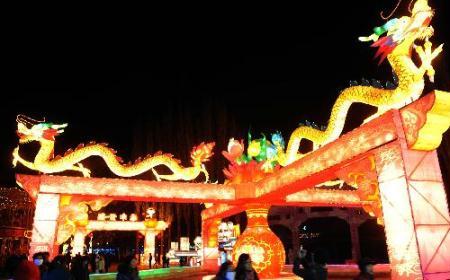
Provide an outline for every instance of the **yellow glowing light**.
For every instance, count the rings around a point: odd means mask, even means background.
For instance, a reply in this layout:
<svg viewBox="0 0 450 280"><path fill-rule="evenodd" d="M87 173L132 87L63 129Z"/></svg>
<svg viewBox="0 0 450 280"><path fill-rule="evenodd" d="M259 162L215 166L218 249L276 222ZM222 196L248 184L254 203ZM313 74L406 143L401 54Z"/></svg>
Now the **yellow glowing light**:
<svg viewBox="0 0 450 280"><path fill-rule="evenodd" d="M129 218L130 221L134 222L138 221L136 220L138 219L136 214L134 213L132 213Z"/></svg>
<svg viewBox="0 0 450 280"><path fill-rule="evenodd" d="M156 212L156 210L152 207L151 207L147 209L146 212L146 218L153 218L153 216Z"/></svg>
<svg viewBox="0 0 450 280"><path fill-rule="evenodd" d="M249 145L248 150L247 148L248 155L252 157L257 157L255 156L259 155L261 148L260 142L253 140Z"/></svg>
<svg viewBox="0 0 450 280"><path fill-rule="evenodd" d="M126 221L127 219L128 218L126 213L122 213L119 217L120 220L122 221Z"/></svg>
<svg viewBox="0 0 450 280"><path fill-rule="evenodd" d="M99 213L97 216L97 220L102 221L106 220L106 214L102 212L103 213Z"/></svg>
<svg viewBox="0 0 450 280"><path fill-rule="evenodd" d="M142 160L138 159L132 164L122 164L120 158L116 156L116 152L105 144L90 143L86 146L82 144L78 146L74 151L70 150L63 156L53 157L55 137L63 132L61 128L67 125L55 125L47 123L31 123L22 117L17 117L18 125L17 132L20 137L19 142L24 143L37 140L40 144L40 148L33 162L28 161L19 156L19 147L15 148L13 152L13 166L16 166L18 162L30 169L46 173L56 173L68 170L81 172L84 177L90 177L91 171L80 163L85 159L92 156L98 156L102 158L113 173L122 177L132 177L151 170L158 180L183 180L188 181L197 178L202 172L208 181L208 173L203 163L209 160L213 153L214 143L202 143L193 149L191 156L193 166L185 168L179 164L179 160L174 159L172 155L158 153L153 156L148 156ZM174 174L168 175L160 175L153 169L157 166L165 166Z"/></svg>
<svg viewBox="0 0 450 280"><path fill-rule="evenodd" d="M66 206L70 204L71 200L72 197L69 195L62 195L60 201L60 205L61 207Z"/></svg>
<svg viewBox="0 0 450 280"><path fill-rule="evenodd" d="M157 224L157 220L153 218L148 218L150 219L146 219L144 222L145 226L148 228L155 228Z"/></svg>
<svg viewBox="0 0 450 280"><path fill-rule="evenodd" d="M86 227L87 230L92 231L110 231L114 230L127 231L137 231L146 230L146 228L143 222L120 221L102 221L97 220L93 221L89 221Z"/></svg>
<svg viewBox="0 0 450 280"><path fill-rule="evenodd" d="M144 221L133 222L131 221L107 221L91 220L87 222L86 228L87 232L96 231L112 231L116 230L123 231L140 231L144 232L150 230L146 226ZM163 221L157 221L155 227L151 230L158 232L164 230L168 227L167 223Z"/></svg>
<svg viewBox="0 0 450 280"><path fill-rule="evenodd" d="M87 225L88 221L86 220L77 220L76 219L75 224L80 227L85 227Z"/></svg>
<svg viewBox="0 0 450 280"><path fill-rule="evenodd" d="M233 227L233 236L238 237L240 236L240 228L239 224L235 225Z"/></svg>

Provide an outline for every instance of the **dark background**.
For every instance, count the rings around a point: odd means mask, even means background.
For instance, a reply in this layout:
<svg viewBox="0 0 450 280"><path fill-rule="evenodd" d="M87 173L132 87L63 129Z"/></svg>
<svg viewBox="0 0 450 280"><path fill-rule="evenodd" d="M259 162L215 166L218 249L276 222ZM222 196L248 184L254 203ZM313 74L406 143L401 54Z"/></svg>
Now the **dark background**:
<svg viewBox="0 0 450 280"><path fill-rule="evenodd" d="M67 131L56 140L56 155L87 141L109 142L126 161L160 150L172 153L188 166L190 148L202 141L217 141L216 154L208 165L213 180L223 181L222 170L227 164L219 152L225 149L229 138L244 138L249 130L257 137L262 133L282 132L286 140L299 123L308 120L325 126L332 106L340 91L348 86L350 80L372 79L392 80L390 66L385 62L380 66L372 59L376 50L357 40L358 36L370 34L373 27L384 24L378 13L383 9L389 12L395 1L301 1L292 6L259 6L189 7L195 12L179 7L114 7L113 11L102 8L87 7L81 12L59 7L57 11L21 13L10 22L3 40L5 62L0 103L0 185L14 186L14 171L11 167L11 152L17 144L15 116L20 113L58 123L68 123ZM444 51L434 62L436 72L435 85L426 84L428 89L450 90L449 55L449 1L429 1L437 11L432 24L435 29L434 44L446 43ZM450 137L448 131L439 152L443 175L448 185L450 170ZM368 106L353 105L345 131L356 127L372 111ZM95 177L114 177L101 160L90 159L84 164L91 168ZM198 235L198 224L186 226L182 220L173 223L178 234ZM187 211L196 217L200 210L198 205L186 205L164 210L173 215ZM21 149L21 154L31 160L36 152L36 145L30 144ZM403 1L394 17L407 13L407 1ZM19 166L16 170L25 173L34 173ZM138 177L152 179L150 173Z"/></svg>
<svg viewBox="0 0 450 280"><path fill-rule="evenodd" d="M380 66L372 59L376 50L357 40L357 36L370 34L373 27L384 24L378 13L383 9L389 12L395 1L373 1L301 2L300 7L254 7L262 10L235 9L231 13L226 6L221 10L208 7L209 12L183 12L159 8L125 8L120 12L100 12L92 7L82 14L56 13L24 14L15 19L4 40L7 51L2 95L0 103L0 184L12 184L11 151L17 144L15 116L21 113L59 123L69 123L67 130L57 141L57 149L66 149L91 140L108 142L127 160L159 148L186 160L191 147L201 141L217 141L216 154L225 147L230 137L243 138L250 129L255 136L280 130L286 140L299 123L307 120L326 125L332 105L339 93L352 80L371 79L392 80L390 66L385 62ZM430 1L430 5L438 10L432 23L436 31L433 40L436 45L449 42L448 1ZM449 58L446 50L433 62L437 71L435 85L427 86L450 91ZM351 108L346 130L357 126L370 111L368 106L356 105ZM394 16L406 15L408 1L404 1ZM220 169L211 172L221 180ZM212 161L219 161L223 167L221 156L217 155ZM94 170L94 175L110 175ZM193 130L191 135L183 135L189 130Z"/></svg>

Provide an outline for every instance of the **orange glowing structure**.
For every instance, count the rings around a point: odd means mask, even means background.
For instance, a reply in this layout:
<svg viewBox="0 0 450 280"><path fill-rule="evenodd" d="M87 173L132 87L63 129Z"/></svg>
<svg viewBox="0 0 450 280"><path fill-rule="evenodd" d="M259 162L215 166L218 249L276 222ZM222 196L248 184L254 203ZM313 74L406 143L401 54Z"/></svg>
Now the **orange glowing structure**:
<svg viewBox="0 0 450 280"><path fill-rule="evenodd" d="M214 203L202 212L203 266L216 268L218 254L217 230L222 218L244 211L249 214L249 226L239 238L235 252L248 251L252 239L257 240L267 239L257 229L263 228L266 212L261 214L258 222L253 223L254 205L326 206L359 207L378 217L385 226L393 279L424 279L441 275L449 278L450 219L445 193L435 150L442 133L450 124L450 93L436 91L399 110L392 110L294 162L288 166L265 175L256 182L221 184L204 184L181 182L164 182L127 179L90 178L38 175L17 175L17 181L36 201L36 211L30 252L48 251L56 255L59 236L66 236L78 227L89 227L83 220L85 216L80 210L79 201L95 201L97 206L112 200L184 202L191 203ZM270 241L272 250L265 246L264 252L274 253L279 259L271 259L270 264L259 272L265 275L265 271L274 277L279 269L278 263L282 263L282 248L276 249L276 237ZM337 178L353 186L355 190L328 189L314 187ZM262 249L249 251L264 266L271 255L261 255ZM425 143L424 139L437 139L432 146L413 148L418 143Z"/></svg>
<svg viewBox="0 0 450 280"><path fill-rule="evenodd" d="M388 248L392 279L450 279L450 216L440 169L435 149L439 146L443 133L450 127L450 93L436 90L422 96L426 74L431 81L435 74L431 62L442 50L442 46L432 50L430 39L433 31L430 23L433 13L426 0L416 0L410 16L394 19L375 29L375 34L360 39L364 41L375 40L373 46L380 47L379 55L387 58L399 78L397 87L391 90L374 88L370 86L354 86L344 90L333 107L328 127L322 131L312 127L302 126L293 132L286 150L283 141L278 135L270 140L263 138L250 141L246 155L243 142L232 139L223 155L231 162L224 172L228 180L223 184L146 181L140 180L73 177L17 174L17 181L37 201L30 253L47 250L54 256L57 252L57 245L80 228L90 229L93 225L86 218L85 201L97 201L98 206L113 200L203 203L209 207L202 212L203 267L217 268L218 247L217 232L222 218L245 211L248 216L248 227L239 238L234 249L234 260L243 252L250 253L256 269L262 277L277 277L284 262L284 251L281 243L266 225L269 205L361 207L384 224ZM79 171L86 176L90 174L78 161L100 152L110 168L122 177L130 177L152 168L152 159L126 167L118 163L113 153L102 146L85 147L62 159L50 158L55 137L66 125L38 124L22 117L19 122L18 130L21 141L36 140L41 141L41 149L33 163L19 157L18 148L14 152L13 164L21 163L31 169L46 173L51 173L69 169ZM183 168L173 159L157 156L157 162L177 167L173 175L155 175L157 179L178 180L192 180L205 170L203 163L211 157L213 144L201 144L191 153L193 167ZM376 106L380 112L352 131L340 136L350 104L360 102ZM311 139L315 149L307 154L299 154L298 149L301 139ZM332 189L330 182L346 183L354 190ZM422 62L420 67L415 65L411 57L413 47ZM150 217L142 226L152 227L158 224ZM425 39L423 46L415 46L414 41L419 38Z"/></svg>
<svg viewBox="0 0 450 280"><path fill-rule="evenodd" d="M131 214L129 219L125 213L118 215L114 213L107 214L102 212L97 215L97 220L88 220L88 212L89 208L94 211L98 211L112 201L111 199L97 199L86 201L86 198L79 196L64 195L60 197L58 222L56 240L56 245L62 244L68 240L73 235L72 254L75 255L78 253L83 254L85 250L84 242L86 237L93 231L112 231L116 230L125 231L136 231L141 233L144 237L144 249L143 262L147 264L149 253L155 254L155 238L160 232L165 230L168 226L167 222L157 220L151 217L146 217L145 221L137 221L136 214ZM116 220L119 215L120 221ZM154 210L149 212L154 214ZM40 249L33 249L35 251Z"/></svg>

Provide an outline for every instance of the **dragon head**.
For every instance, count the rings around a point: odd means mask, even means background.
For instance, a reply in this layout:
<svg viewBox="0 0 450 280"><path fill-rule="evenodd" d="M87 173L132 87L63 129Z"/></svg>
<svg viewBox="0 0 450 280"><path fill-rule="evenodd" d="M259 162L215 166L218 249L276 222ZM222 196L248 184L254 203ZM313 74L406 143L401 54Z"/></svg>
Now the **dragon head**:
<svg viewBox="0 0 450 280"><path fill-rule="evenodd" d="M430 25L432 17L434 16L434 12L428 4L426 0L419 0L415 2L410 17L401 17L399 21L398 26L395 26L393 32L389 32L388 35L392 35L393 39L397 44L397 47L393 51L404 51L410 53L411 48L416 40L428 40L434 33L434 28Z"/></svg>
<svg viewBox="0 0 450 280"><path fill-rule="evenodd" d="M206 143L203 142L197 146L193 147L191 154L191 162L193 166L201 166L203 162L209 161L210 158L214 155L213 151L212 151L215 145L215 143L214 142Z"/></svg>
<svg viewBox="0 0 450 280"><path fill-rule="evenodd" d="M380 64L389 54L402 55L410 55L412 47L413 47L416 40L428 40L433 35L434 31L431 25L430 25L434 12L428 4L428 0L417 0L414 5L411 11L411 16L404 16L400 18L395 18L391 19L381 26L376 27L373 29L374 33L367 37L360 37L359 41L373 41L372 47L378 47L378 50L374 58L380 58Z"/></svg>
<svg viewBox="0 0 450 280"><path fill-rule="evenodd" d="M54 141L56 136L62 133L67 124L63 124L59 125L51 123L47 123L42 121L37 121L23 115L19 115L16 120L17 122L17 134L19 137L19 144L27 143L33 141L40 141L44 140Z"/></svg>

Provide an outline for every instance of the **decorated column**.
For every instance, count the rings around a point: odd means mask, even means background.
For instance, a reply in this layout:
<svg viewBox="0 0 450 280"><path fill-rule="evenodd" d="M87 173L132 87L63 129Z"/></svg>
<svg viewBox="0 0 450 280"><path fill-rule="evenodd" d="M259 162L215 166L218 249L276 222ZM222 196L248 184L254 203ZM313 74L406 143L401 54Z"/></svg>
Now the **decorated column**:
<svg viewBox="0 0 450 280"><path fill-rule="evenodd" d="M450 220L444 187L442 180L436 152L416 151L409 150L397 144L393 144L382 149L377 154L377 169L379 173L379 184L389 256L392 271L391 275L392 279L450 279Z"/></svg>
<svg viewBox="0 0 450 280"><path fill-rule="evenodd" d="M261 278L278 277L285 263L285 251L282 243L274 233L269 229L267 218L270 205L262 204L250 204L246 211L248 220L247 227L234 246L232 254L233 262L237 263L239 256L243 253L250 254L253 267Z"/></svg>
<svg viewBox="0 0 450 280"><path fill-rule="evenodd" d="M32 236L30 244L30 256L37 252L49 252L51 259L58 254L58 246L56 243L56 238L57 222L59 214L59 206L60 194L48 194L38 193L36 201L36 207L33 226Z"/></svg>
<svg viewBox="0 0 450 280"><path fill-rule="evenodd" d="M84 251L85 243L84 244L86 233L85 229L80 227L81 228L77 228L74 234L73 244L72 255L73 256L77 255L78 253L82 255L84 255Z"/></svg>
<svg viewBox="0 0 450 280"><path fill-rule="evenodd" d="M144 255L142 259L142 263L144 264L148 264L149 260L149 254L151 253L153 258L152 260L152 264L156 263L155 262L155 241L156 235L155 231L151 230L148 230L143 233L145 237L144 244Z"/></svg>
<svg viewBox="0 0 450 280"><path fill-rule="evenodd" d="M216 270L218 266L219 262L218 245L218 229L221 219L215 218L217 219L202 220L202 228L203 250L203 268L210 270Z"/></svg>

